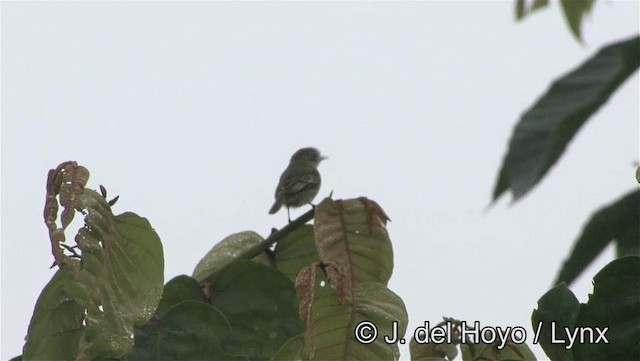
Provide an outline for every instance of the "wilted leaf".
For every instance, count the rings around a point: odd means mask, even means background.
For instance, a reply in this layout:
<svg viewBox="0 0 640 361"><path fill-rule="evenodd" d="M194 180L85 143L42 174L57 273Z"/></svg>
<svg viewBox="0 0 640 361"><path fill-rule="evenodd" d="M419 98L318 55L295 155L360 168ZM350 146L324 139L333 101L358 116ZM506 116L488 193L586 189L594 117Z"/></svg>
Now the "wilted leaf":
<svg viewBox="0 0 640 361"><path fill-rule="evenodd" d="M296 292L299 303L299 314L301 320L305 321L307 327L310 326L310 317L315 293L317 273L317 265L311 265L302 269L298 274L295 284Z"/></svg>
<svg viewBox="0 0 640 361"><path fill-rule="evenodd" d="M41 360L54 359L86 359L120 357L130 350L133 345L133 328L147 322L153 315L162 294L164 266L162 246L159 238L147 220L129 212L114 217L105 199L93 190L84 188L89 172L73 162L66 162L57 169L64 169L63 173L54 171L49 173L45 211L45 219L51 235L52 243L64 238L64 229L55 225L55 207L51 205L58 189L61 193L61 203L73 211L80 210L85 216L85 225L78 232L75 238L81 262L58 253L57 264L63 268L58 273L61 278L56 278L42 292L30 323L27 342L24 347L24 358ZM69 337L52 344L60 332L56 323L72 322L80 331L69 333L75 337ZM70 307L80 313L82 320L78 322L77 313L64 314L59 307ZM58 357L57 348L64 348L73 353L73 357Z"/></svg>
<svg viewBox="0 0 640 361"><path fill-rule="evenodd" d="M330 282L334 284L341 293L339 297L348 298L352 288L359 282L379 282L386 285L391 275L393 267L393 249L386 228L387 216L376 202L364 198L336 201L326 198L316 208L314 226L316 245L321 261L327 266L326 270Z"/></svg>
<svg viewBox="0 0 640 361"><path fill-rule="evenodd" d="M61 251L60 244L66 240L64 231L74 218L75 212L79 206L80 198L83 192L89 177L89 171L84 167L79 165L73 161L62 162L56 169L49 170L47 178L46 189L46 195L44 211L44 221L49 231L49 235L52 251L54 258L54 264L60 267L68 261L68 257ZM63 211L60 216L61 222L61 227L56 226L56 220L58 216L59 204L63 206Z"/></svg>

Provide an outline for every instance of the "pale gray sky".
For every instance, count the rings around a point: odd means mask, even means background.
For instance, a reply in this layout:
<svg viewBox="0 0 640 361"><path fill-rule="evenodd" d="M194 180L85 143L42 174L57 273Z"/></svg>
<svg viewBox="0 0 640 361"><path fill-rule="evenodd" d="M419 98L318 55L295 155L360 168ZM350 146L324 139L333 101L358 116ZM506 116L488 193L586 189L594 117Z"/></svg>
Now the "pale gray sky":
<svg viewBox="0 0 640 361"><path fill-rule="evenodd" d="M480 323L484 326L523 326L530 331L530 316L538 298L547 291L562 261L591 211L634 187L632 162L638 159L638 74L634 75L590 121L543 183L513 208L504 200L484 215L510 133L519 115L546 89L550 81L583 61L602 45L638 33L639 2L597 2L592 16L584 25L584 47L572 38L556 4L519 24L514 21L512 1L414 3L172 3L130 2L2 3L1 241L1 359L19 355L37 296L53 274L48 238L42 217L47 171L65 160L76 160L91 171L90 188L104 184L112 195L121 195L114 212L132 211L148 218L163 240L167 280L179 274L190 274L197 262L217 242L233 232L253 230L263 235L287 222L285 212L268 216L276 183L292 152L303 146L316 146L330 158L319 166L323 177L321 197L333 190L335 199L365 196L377 200L393 220L388 227L394 247L395 269L389 287L404 300L410 317L409 333L425 321L438 322L443 315ZM586 301L594 274L613 257L610 249L572 288L580 300ZM530 347L543 360L542 348L530 343ZM407 348L402 346L403 359L409 359Z"/></svg>

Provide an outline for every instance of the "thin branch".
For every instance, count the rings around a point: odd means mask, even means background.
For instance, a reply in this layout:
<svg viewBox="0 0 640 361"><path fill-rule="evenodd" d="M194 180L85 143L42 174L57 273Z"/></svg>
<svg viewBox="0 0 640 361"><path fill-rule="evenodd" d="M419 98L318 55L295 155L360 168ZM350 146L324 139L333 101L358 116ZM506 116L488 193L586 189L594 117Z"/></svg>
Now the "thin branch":
<svg viewBox="0 0 640 361"><path fill-rule="evenodd" d="M246 259L250 260L269 249L273 244L298 228L302 227L306 223L314 218L315 208L314 206L313 208L288 224L279 230L272 232L265 240L241 253L238 257L230 261L218 268L204 280L200 283L207 282L214 283L220 271L236 260L242 259Z"/></svg>

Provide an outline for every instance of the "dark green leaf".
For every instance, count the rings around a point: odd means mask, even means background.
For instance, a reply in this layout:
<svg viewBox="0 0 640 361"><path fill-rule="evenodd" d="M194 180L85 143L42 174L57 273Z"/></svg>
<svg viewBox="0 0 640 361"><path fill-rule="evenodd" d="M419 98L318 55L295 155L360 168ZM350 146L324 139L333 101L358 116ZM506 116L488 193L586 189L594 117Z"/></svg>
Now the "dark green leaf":
<svg viewBox="0 0 640 361"><path fill-rule="evenodd" d="M523 114L515 129L509 144L509 148L498 175L498 179L493 195L494 201L509 188L512 193L515 202L530 191L546 174L559 158L582 125L604 104L618 87L635 72L640 64L640 37L631 38L605 47L572 72L554 81L549 90L528 110Z"/></svg>
<svg viewBox="0 0 640 361"><path fill-rule="evenodd" d="M189 300L208 303L205 299L200 286L198 282L193 278L185 275L181 275L174 278L165 285L161 301L156 311L155 318L160 318L170 309L176 305L185 301Z"/></svg>
<svg viewBox="0 0 640 361"><path fill-rule="evenodd" d="M538 336L538 340L533 340L540 344L547 355L552 360L571 360L572 355L570 350L567 350L564 343L556 343L551 341L560 339L564 334L564 327L574 328L575 323L580 309L580 305L578 300L572 292L563 283L553 288L543 295L538 301L538 309L534 310L532 314L532 326L534 331Z"/></svg>
<svg viewBox="0 0 640 361"><path fill-rule="evenodd" d="M302 350L304 346L304 333L295 336L286 341L274 355L271 361L279 361L298 360L302 360Z"/></svg>
<svg viewBox="0 0 640 361"><path fill-rule="evenodd" d="M226 351L232 354L242 354L253 360L269 360L275 353L287 340L303 331L303 325L299 319L297 311L297 301L293 282L275 268L244 260L239 260L221 270L212 289L212 296L211 303L224 314L231 324L232 331L225 339L223 346Z"/></svg>
<svg viewBox="0 0 640 361"><path fill-rule="evenodd" d="M576 322L576 327L586 330L585 335L589 335L589 331L608 328L605 333L608 343L592 338L587 338L585 342L579 343L573 352L575 361L582 360L638 360L640 355L640 257L630 256L613 261L603 268L594 278L594 290L587 304L581 309L580 314ZM598 336L597 330L594 336Z"/></svg>
<svg viewBox="0 0 640 361"><path fill-rule="evenodd" d="M57 271L51 280L43 290L37 301L28 331L27 341L24 347L24 360L72 360L76 358L77 350L82 332L82 321L84 314L84 310L77 302L70 298L64 288L67 283L73 282L73 276L70 268L64 268Z"/></svg>
<svg viewBox="0 0 640 361"><path fill-rule="evenodd" d="M309 225L305 225L292 232L282 239L277 242L274 252L276 261L276 268L288 276L294 282L299 272L302 268L320 260L316 249L313 230L313 226Z"/></svg>
<svg viewBox="0 0 640 361"><path fill-rule="evenodd" d="M578 301L568 288L562 283L545 294L538 302L538 310L534 310L532 317L534 332L542 325L539 342L551 360L636 360L640 354L640 281L640 257L630 256L612 261L594 277L594 290L587 303L578 305ZM565 342L551 344L551 322L556 322L554 340L565 340ZM568 350L564 347L570 343L569 333L573 335L574 342ZM599 337L601 332L605 334L606 340Z"/></svg>
<svg viewBox="0 0 640 361"><path fill-rule="evenodd" d="M638 224L634 227L630 227L625 230L621 230L620 234L616 238L617 243L616 252L616 258L621 258L627 256L640 256L640 220L638 220Z"/></svg>
<svg viewBox="0 0 640 361"><path fill-rule="evenodd" d="M586 224L571 253L563 265L554 283L565 282L569 284L575 280L602 251L609 243L615 240L622 241L625 248L633 249L634 244L636 251L640 243L640 189L627 194L613 203L597 211Z"/></svg>
<svg viewBox="0 0 640 361"><path fill-rule="evenodd" d="M171 308L159 319L155 319L142 327L136 328L135 337L136 342L133 351L123 359L132 361L147 360L174 360L178 361L187 360L247 360L243 357L234 357L223 351L220 345L225 336L231 331L230 325L223 315L211 305L197 301L184 301Z"/></svg>

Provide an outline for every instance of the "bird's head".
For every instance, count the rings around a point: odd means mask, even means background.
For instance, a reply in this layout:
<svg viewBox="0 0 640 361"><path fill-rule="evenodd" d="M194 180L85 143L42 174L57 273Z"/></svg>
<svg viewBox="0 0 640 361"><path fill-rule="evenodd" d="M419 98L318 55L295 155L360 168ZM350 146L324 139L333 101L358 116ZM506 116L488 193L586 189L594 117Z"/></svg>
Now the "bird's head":
<svg viewBox="0 0 640 361"><path fill-rule="evenodd" d="M305 147L307 148L302 148L295 152L292 156L290 161L291 163L296 162L305 162L315 164L316 166L323 160L328 158L324 156L315 148L311 147Z"/></svg>

